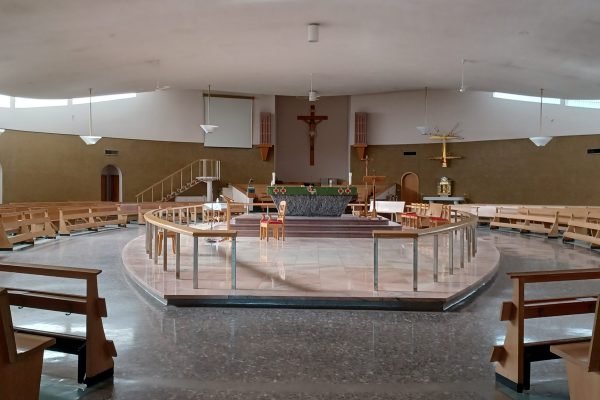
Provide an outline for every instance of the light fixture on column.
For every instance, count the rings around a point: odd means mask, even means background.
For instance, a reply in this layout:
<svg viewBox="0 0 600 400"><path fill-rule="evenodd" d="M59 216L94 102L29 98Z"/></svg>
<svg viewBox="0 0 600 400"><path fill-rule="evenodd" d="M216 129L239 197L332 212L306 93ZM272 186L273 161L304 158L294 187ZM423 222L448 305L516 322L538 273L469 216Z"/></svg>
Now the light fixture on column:
<svg viewBox="0 0 600 400"><path fill-rule="evenodd" d="M425 108L424 121L424 125L422 126L417 126L417 130L423 135L427 135L431 133L431 129L428 125L428 89L429 88L425 87Z"/></svg>
<svg viewBox="0 0 600 400"><path fill-rule="evenodd" d="M319 24L317 23L310 23L308 26L307 37L308 35L308 42L310 43L314 43L319 41Z"/></svg>
<svg viewBox="0 0 600 400"><path fill-rule="evenodd" d="M464 82L465 63L465 59L462 59L462 63L461 78L461 84L459 90L460 93L462 93L466 92L467 89Z"/></svg>
<svg viewBox="0 0 600 400"><path fill-rule="evenodd" d="M537 147L542 147L548 144L552 140L552 136L542 136L542 127L543 119L542 121L543 113L543 89L540 89L540 110L539 117L538 136L529 138Z"/></svg>
<svg viewBox="0 0 600 400"><path fill-rule="evenodd" d="M219 127L216 125L211 125L210 122L210 95L211 87L209 84L208 89L207 104L206 123L206 124L201 125L201 127L207 134L212 133Z"/></svg>
<svg viewBox="0 0 600 400"><path fill-rule="evenodd" d="M89 133L86 137L86 135L80 135L80 137L86 144L87 145L93 145L97 143L103 137L99 136L93 136L92 123L92 90L90 87L89 92L90 96L89 97Z"/></svg>

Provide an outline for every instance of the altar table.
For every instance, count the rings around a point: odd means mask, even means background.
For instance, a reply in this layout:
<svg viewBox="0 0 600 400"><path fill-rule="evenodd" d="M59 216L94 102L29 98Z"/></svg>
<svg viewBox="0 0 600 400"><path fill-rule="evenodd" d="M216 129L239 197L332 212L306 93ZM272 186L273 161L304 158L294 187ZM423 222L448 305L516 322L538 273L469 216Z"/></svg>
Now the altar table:
<svg viewBox="0 0 600 400"><path fill-rule="evenodd" d="M357 196L357 188L354 186L285 186L269 186L266 191L272 198L277 207L280 201L286 200L287 205L286 216L323 216L340 217L344 212L348 204L353 198Z"/></svg>

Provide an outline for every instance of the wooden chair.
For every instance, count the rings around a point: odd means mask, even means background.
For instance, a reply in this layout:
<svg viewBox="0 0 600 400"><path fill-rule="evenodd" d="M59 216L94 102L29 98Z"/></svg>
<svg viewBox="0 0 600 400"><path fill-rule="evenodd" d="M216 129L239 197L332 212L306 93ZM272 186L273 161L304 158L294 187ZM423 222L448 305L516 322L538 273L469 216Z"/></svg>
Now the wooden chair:
<svg viewBox="0 0 600 400"><path fill-rule="evenodd" d="M162 253L162 248L164 240L164 230L161 229L158 233L158 249L157 254L159 257ZM176 254L176 246L175 242L176 238L176 233L172 231L167 231L166 235L168 236L166 237L171 239L173 253Z"/></svg>
<svg viewBox="0 0 600 400"><path fill-rule="evenodd" d="M450 219L451 213L451 206L449 205L442 205L441 212L439 216L431 216L429 219L430 225L434 227L450 223L451 217Z"/></svg>
<svg viewBox="0 0 600 400"><path fill-rule="evenodd" d="M7 400L26 400L39 398L43 356L43 350L55 344L56 339L47 337L14 332L7 289L0 289L0 399Z"/></svg>
<svg viewBox="0 0 600 400"><path fill-rule="evenodd" d="M261 240L265 238L268 242L269 231L269 227L273 232L273 237L278 240L281 235L282 240L285 240L285 214L287 205L286 201L281 201L279 204L277 217L275 219L267 217L264 213L260 222L260 226L259 235Z"/></svg>
<svg viewBox="0 0 600 400"><path fill-rule="evenodd" d="M550 351L563 359L566 364L569 388L570 400L593 400L600 399L600 298L596 304L595 316L591 340L583 342L553 345L550 347Z"/></svg>

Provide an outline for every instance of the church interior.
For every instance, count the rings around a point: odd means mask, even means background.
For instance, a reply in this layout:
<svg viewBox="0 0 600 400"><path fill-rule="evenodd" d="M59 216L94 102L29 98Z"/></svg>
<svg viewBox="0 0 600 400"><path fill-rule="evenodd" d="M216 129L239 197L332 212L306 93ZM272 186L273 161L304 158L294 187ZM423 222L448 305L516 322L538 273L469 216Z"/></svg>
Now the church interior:
<svg viewBox="0 0 600 400"><path fill-rule="evenodd" d="M600 94L600 52L595 44L600 30L600 5L595 1L350 0L76 1L0 0L0 333L0 400L57 399L600 399L600 390Z"/></svg>

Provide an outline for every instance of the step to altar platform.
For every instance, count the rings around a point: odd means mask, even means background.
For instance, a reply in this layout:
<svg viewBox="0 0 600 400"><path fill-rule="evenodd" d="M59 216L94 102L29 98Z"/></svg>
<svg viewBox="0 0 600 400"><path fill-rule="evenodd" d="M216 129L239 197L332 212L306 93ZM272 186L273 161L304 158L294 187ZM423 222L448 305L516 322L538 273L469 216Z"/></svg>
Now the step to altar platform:
<svg viewBox="0 0 600 400"><path fill-rule="evenodd" d="M345 214L340 217L316 217L286 216L285 221L285 231L286 237L320 237L343 238L372 238L372 230L401 230L402 226L399 224L384 218L372 219ZM252 213L238 216L232 219L231 228L238 231L238 237L259 237L259 222L262 217L261 213Z"/></svg>

